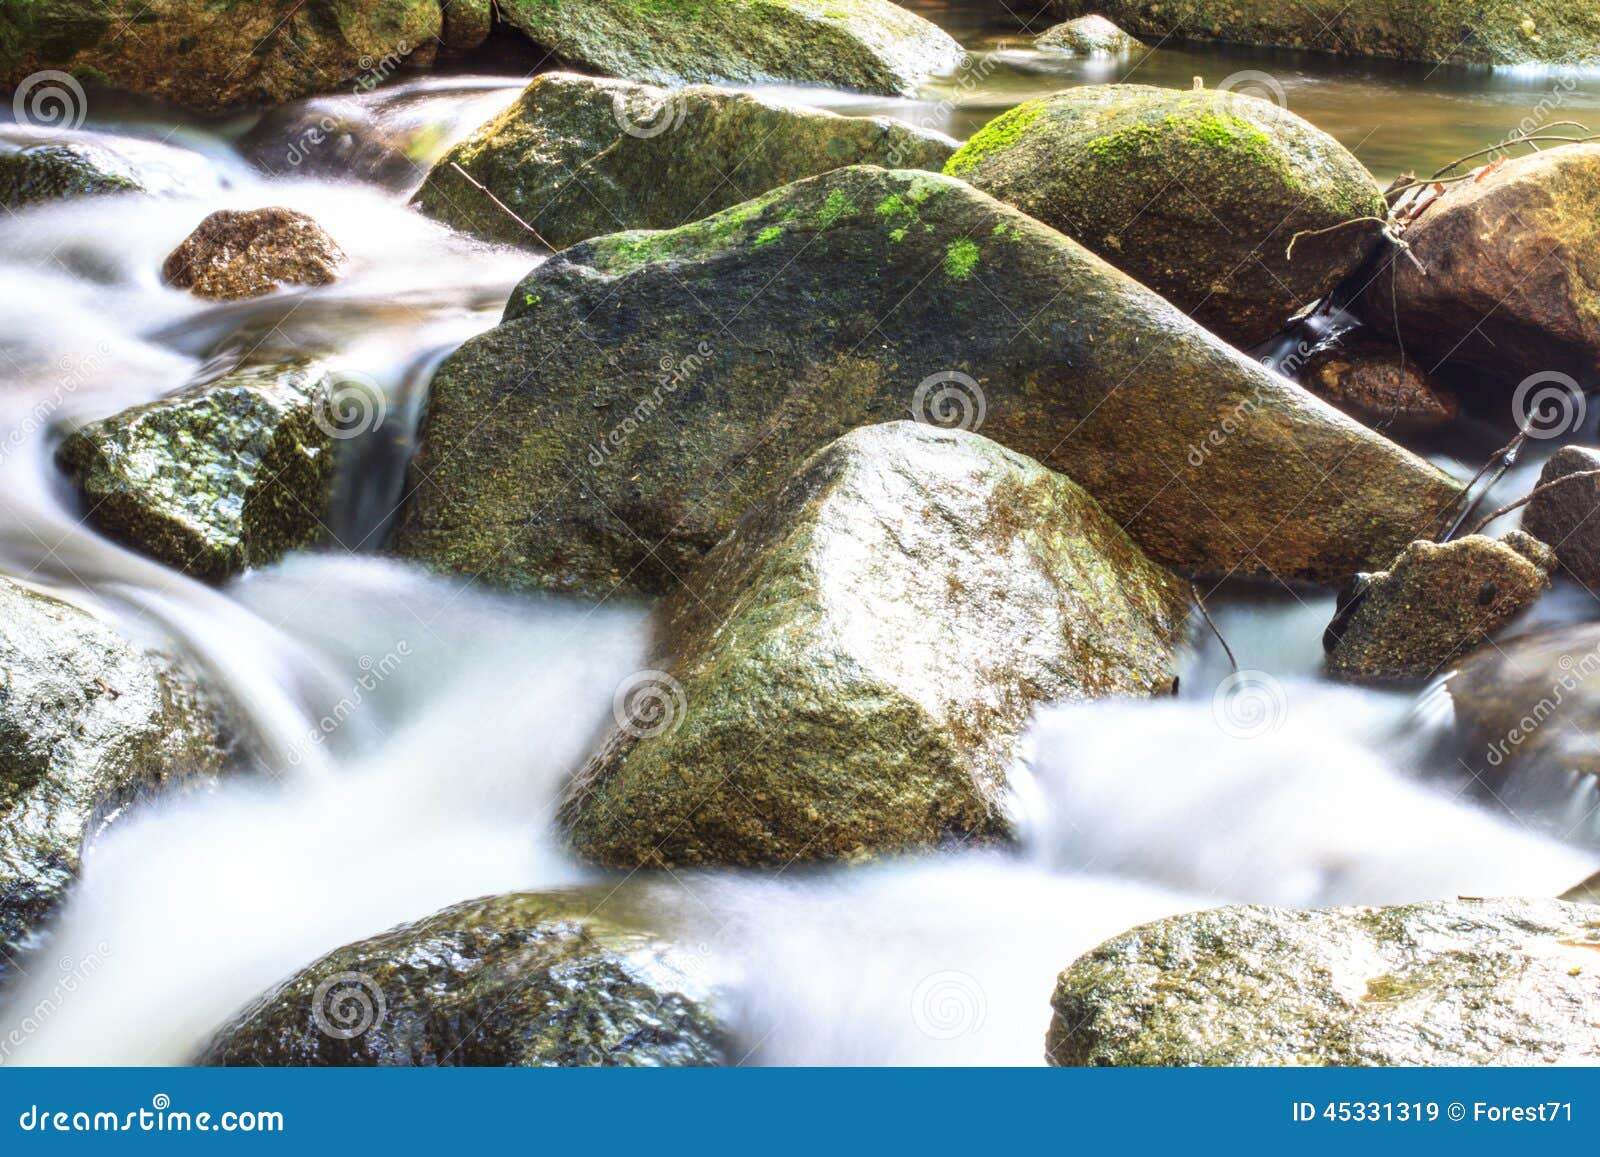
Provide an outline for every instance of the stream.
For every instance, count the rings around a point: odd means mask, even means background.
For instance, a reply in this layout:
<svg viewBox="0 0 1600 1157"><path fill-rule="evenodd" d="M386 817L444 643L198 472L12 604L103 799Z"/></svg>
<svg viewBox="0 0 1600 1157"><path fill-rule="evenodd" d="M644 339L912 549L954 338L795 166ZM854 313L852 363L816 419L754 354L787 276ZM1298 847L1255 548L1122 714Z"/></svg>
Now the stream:
<svg viewBox="0 0 1600 1157"><path fill-rule="evenodd" d="M1176 699L1155 703L1106 702L1046 709L1032 727L1013 788L1023 836L1015 851L961 850L854 867L605 875L572 860L551 825L553 799L609 719L616 687L644 663L645 607L509 596L402 564L381 554L431 370L443 355L496 322L509 291L540 254L489 246L431 223L405 204L432 159L516 97L526 77L494 58L458 75L399 76L386 86L215 123L97 93L81 133L158 160L169 179L162 195L101 197L44 205L0 219L0 571L109 617L133 637L178 648L241 709L252 771L134 811L97 841L46 945L16 963L16 981L0 998L0 1035L30 1023L7 1064L183 1064L232 1012L324 952L472 896L572 886L627 907L691 946L726 995L741 1064L1041 1064L1054 976L1080 953L1141 921L1219 903L1364 904L1471 895L1560 893L1600 866L1600 790L1590 783L1559 799L1514 800L1456 774L1432 741L1449 719L1437 696L1350 689L1321 677L1321 633L1333 611L1333 592L1276 584L1230 584L1207 593L1207 606L1239 662L1236 674L1214 638L1195 632ZM369 434L347 444L326 546L215 588L190 580L95 533L51 460L63 427L145 401L263 355L331 358L372 408ZM1196 77L1281 101L1349 146L1382 181L1505 141L1519 124L1600 120L1600 76L1339 61L1310 54L1169 46L1123 60L1054 58L980 16L991 4L911 3L975 50L964 70L906 101L819 90L765 90L850 114L885 114L964 137L1005 107L1071 85L1122 80L1187 88ZM298 209L319 221L351 257L337 284L236 303L208 303L160 283L161 260L210 211L271 204ZM1492 421L1472 421L1418 448L1464 479L1506 435ZM1539 623L1592 618L1590 600L1559 585L1535 610ZM1535 454L1507 474L1483 509L1526 493L1540 466ZM341 130L319 145L306 129L337 120ZM35 131L0 121L0 137Z"/></svg>

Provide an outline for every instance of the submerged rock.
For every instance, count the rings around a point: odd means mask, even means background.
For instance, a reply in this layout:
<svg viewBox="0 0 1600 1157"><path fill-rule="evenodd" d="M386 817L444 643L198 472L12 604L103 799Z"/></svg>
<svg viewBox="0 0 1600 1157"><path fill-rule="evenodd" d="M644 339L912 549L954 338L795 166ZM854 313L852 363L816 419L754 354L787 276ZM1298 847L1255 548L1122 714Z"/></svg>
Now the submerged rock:
<svg viewBox="0 0 1600 1157"><path fill-rule="evenodd" d="M1062 51L1079 55L1117 55L1142 48L1142 44L1111 21L1100 15L1086 15L1055 25L1035 38L1034 47L1045 50Z"/></svg>
<svg viewBox="0 0 1600 1157"><path fill-rule="evenodd" d="M1535 602L1548 587L1556 558L1544 544L1517 530L1498 540L1475 534L1442 544L1420 539L1406 548L1387 571L1362 576L1341 598L1339 610L1326 638L1328 670L1340 676L1365 679L1426 678L1473 649Z"/></svg>
<svg viewBox="0 0 1600 1157"><path fill-rule="evenodd" d="M1379 332L1401 335L1406 346L1435 361L1447 359L1511 383L1535 374L1548 378L1565 373L1588 381L1600 368L1600 216L1596 212L1596 189L1600 187L1600 144L1562 146L1510 161L1479 179L1457 184L1404 230L1403 238L1426 273L1407 259L1388 260L1360 299L1365 318Z"/></svg>
<svg viewBox="0 0 1600 1157"><path fill-rule="evenodd" d="M343 251L312 218L292 210L274 207L247 211L219 210L209 215L165 260L162 272L166 282L206 298L228 300L268 294L283 285L322 285L332 282L345 258Z"/></svg>
<svg viewBox="0 0 1600 1157"><path fill-rule="evenodd" d="M1417 360L1390 343L1359 334L1343 337L1336 343L1309 356L1298 377L1305 387L1342 411L1382 432L1417 433L1439 429L1454 423L1459 411L1459 400L1448 387L1429 376Z"/></svg>
<svg viewBox="0 0 1600 1157"><path fill-rule="evenodd" d="M1571 65L1600 62L1600 12L1562 0L1522 0L1512 5L1499 0L1429 0L1425 3L1397 4L1390 0L1210 0L1057 0L1057 10L1067 14L1093 7L1136 34L1154 39L1204 40L1439 63L1507 65L1538 62Z"/></svg>
<svg viewBox="0 0 1600 1157"><path fill-rule="evenodd" d="M669 590L752 504L771 494L809 454L851 429L907 415L974 429L1071 476L1156 560L1171 566L1336 580L1383 563L1437 520L1457 489L1444 475L1232 349L1065 237L958 181L933 174L854 167L807 179L675 231L621 233L578 244L537 267L513 293L501 326L466 343L437 370L415 469L430 480L411 496L398 535L401 554L515 588L607 592Z"/></svg>
<svg viewBox="0 0 1600 1157"><path fill-rule="evenodd" d="M1228 907L1173 917L1136 928L1086 954L1062 973L1055 988L1046 1057L1055 1065L1175 1066L1228 1065L1448 1066L1592 1064L1600 1059L1600 1004L1593 996L1600 965L1600 922L1590 906L1539 899L1437 901L1393 907L1314 910Z"/></svg>
<svg viewBox="0 0 1600 1157"><path fill-rule="evenodd" d="M119 810L158 790L202 780L222 769L222 746L211 708L165 658L138 648L99 619L71 605L0 577L0 980L28 940L59 903L78 870L84 849Z"/></svg>
<svg viewBox="0 0 1600 1157"><path fill-rule="evenodd" d="M524 893L477 899L334 951L267 993L216 1034L196 1063L232 1066L697 1066L722 1064L725 1033L711 1009L709 988L695 976L698 963L647 933L592 915L596 906L580 894Z"/></svg>
<svg viewBox="0 0 1600 1157"><path fill-rule="evenodd" d="M28 145L0 139L0 208L14 210L33 203L97 194L144 191L133 167L112 151L86 143L44 143Z"/></svg>
<svg viewBox="0 0 1600 1157"><path fill-rule="evenodd" d="M1074 88L1017 106L989 122L950 160L945 170L1076 239L1231 342L1246 347L1270 338L1298 308L1326 294L1362 262L1380 236L1375 221L1298 239L1292 261L1285 254L1294 236L1385 213L1382 190L1359 161L1328 135L1276 104L1229 92L1173 90L1134 85L1103 85Z"/></svg>
<svg viewBox="0 0 1600 1157"><path fill-rule="evenodd" d="M90 520L105 533L189 574L217 582L250 566L261 566L317 540L333 488L335 426L329 412L330 381L316 368L247 369L83 426L65 438L58 455L83 496Z"/></svg>
<svg viewBox="0 0 1600 1157"><path fill-rule="evenodd" d="M1522 522L1524 530L1551 545L1562 566L1576 580L1592 592L1600 591L1600 473L1592 477L1574 479L1536 495L1527 503ZM1561 448L1546 461L1538 480L1538 486L1544 486L1570 476L1600 470L1600 453L1585 447L1569 445Z"/></svg>
<svg viewBox="0 0 1600 1157"><path fill-rule="evenodd" d="M1461 663L1445 684L1454 712L1457 736L1463 748L1463 763L1476 774L1489 778L1510 774L1551 785L1551 790L1574 785L1588 777L1600 778L1600 711L1600 624L1582 624L1538 631L1480 650Z"/></svg>
<svg viewBox="0 0 1600 1157"><path fill-rule="evenodd" d="M0 89L18 88L19 100L38 101L47 115L63 98L82 109L82 89L64 73L90 78L115 88L143 93L208 113L252 104L271 104L342 86L356 78L390 74L404 65L425 66L432 62L441 30L440 0L252 0L248 3L220 3L210 0L9 0L0 7L5 27L0 39Z"/></svg>
<svg viewBox="0 0 1600 1157"><path fill-rule="evenodd" d="M510 244L527 244L531 234L453 168L457 165L559 249L587 238L624 229L676 227L792 181L858 162L939 170L956 145L941 134L912 128L885 118L847 117L706 85L669 90L629 82L555 73L539 76L512 107L444 156L433 169L414 200L426 213L458 229Z"/></svg>
<svg viewBox="0 0 1600 1157"><path fill-rule="evenodd" d="M646 5L630 0L517 0L499 5L501 19L562 59L601 74L657 84L704 82L811 84L892 95L914 95L918 85L933 74L954 71L965 55L959 44L930 21L887 0L728 0L710 5L693 0L666 0Z"/></svg>
<svg viewBox="0 0 1600 1157"><path fill-rule="evenodd" d="M898 421L856 430L819 451L770 499L754 507L656 614L662 664L648 693L671 705L671 717L642 725L630 716L577 780L562 810L580 855L614 866L744 863L775 865L935 846L942 840L1004 836L1003 794L1018 735L1032 707L1043 701L1171 692L1188 597L1184 584L1149 561L1084 492L1068 479L979 435Z"/></svg>

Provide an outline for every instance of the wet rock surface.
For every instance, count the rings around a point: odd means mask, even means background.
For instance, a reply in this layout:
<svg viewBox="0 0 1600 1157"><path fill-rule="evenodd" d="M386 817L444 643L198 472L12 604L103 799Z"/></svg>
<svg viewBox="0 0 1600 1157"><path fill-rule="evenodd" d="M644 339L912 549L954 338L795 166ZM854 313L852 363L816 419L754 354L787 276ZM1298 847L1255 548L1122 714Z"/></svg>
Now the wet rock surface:
<svg viewBox="0 0 1600 1157"><path fill-rule="evenodd" d="M1034 704L1049 700L1171 693L1187 605L1185 584L1150 562L1082 490L1067 479L978 435L901 421L857 430L816 453L775 496L753 509L656 613L662 666L640 692L664 717L626 721L579 778L562 810L578 852L614 866L748 863L782 866L797 860L849 858L1007 835L1004 794L1017 736Z"/></svg>
<svg viewBox="0 0 1600 1157"><path fill-rule="evenodd" d="M1550 544L1565 571L1575 580L1591 591L1600 590L1600 472L1591 477L1573 478L1534 496L1523 511L1523 529ZM1600 452L1579 446L1564 446L1550 457L1542 469L1537 485L1541 487L1572 476L1600 470Z"/></svg>
<svg viewBox="0 0 1600 1157"><path fill-rule="evenodd" d="M283 207L242 211L220 210L209 215L164 261L162 273L167 283L206 298L225 300L255 297L274 291L284 285L318 286L332 282L345 258L343 251L312 218Z"/></svg>
<svg viewBox="0 0 1600 1157"><path fill-rule="evenodd" d="M1310 356L1298 376L1303 385L1321 398L1370 427L1391 434L1412 434L1442 429L1453 423L1459 414L1459 400L1451 388L1431 377L1417 360L1389 342L1352 335Z"/></svg>
<svg viewBox="0 0 1600 1157"><path fill-rule="evenodd" d="M1034 46L1042 50L1061 51L1077 55L1118 55L1143 48L1142 44L1103 16L1088 14L1053 26L1035 38Z"/></svg>

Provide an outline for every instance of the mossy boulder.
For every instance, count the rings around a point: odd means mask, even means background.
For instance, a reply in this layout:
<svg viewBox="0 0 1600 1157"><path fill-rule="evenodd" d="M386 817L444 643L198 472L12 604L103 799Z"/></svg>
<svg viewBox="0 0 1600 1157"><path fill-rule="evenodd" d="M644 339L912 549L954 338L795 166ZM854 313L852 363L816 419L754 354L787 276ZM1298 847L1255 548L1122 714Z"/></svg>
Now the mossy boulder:
<svg viewBox="0 0 1600 1157"><path fill-rule="evenodd" d="M1034 704L1056 700L1170 693L1188 604L1185 584L1150 562L1090 497L1068 479L979 435L903 421L858 429L819 451L773 497L752 509L657 612L659 664L651 694L670 714L640 726L631 713L576 781L562 809L575 847L584 857L610 865L784 864L932 847L947 839L995 839L1010 833L1002 801L1018 735Z"/></svg>
<svg viewBox="0 0 1600 1157"><path fill-rule="evenodd" d="M1361 163L1331 137L1277 104L1230 92L1173 90L1134 85L1076 87L1008 110L977 132L947 165L945 170L1067 234L1162 295L1214 332L1243 347L1270 338L1298 308L1326 294L1366 258L1379 236L1379 223L1360 223L1296 241L1292 260L1286 253L1296 235L1385 213L1382 190Z"/></svg>
<svg viewBox="0 0 1600 1157"><path fill-rule="evenodd" d="M800 178L856 163L939 170L956 147L948 137L883 118L847 117L706 85L669 90L629 82L556 73L539 76L516 103L436 163L414 200L424 212L456 228L508 244L528 244L531 234L457 171L457 165L558 249L618 229L661 229L686 224Z"/></svg>
<svg viewBox="0 0 1600 1157"><path fill-rule="evenodd" d="M1086 56L1101 55L1120 55L1143 47L1139 41L1122 30L1113 22L1100 15L1086 15L1055 25L1035 38L1034 45L1038 49Z"/></svg>
<svg viewBox="0 0 1600 1157"><path fill-rule="evenodd" d="M248 567L268 564L291 550L310 545L319 537L334 483L334 442L338 427L331 412L328 377L313 366L279 368L251 368L79 427L64 440L58 455L83 497L90 521L105 533L186 573L217 582Z"/></svg>
<svg viewBox="0 0 1600 1157"><path fill-rule="evenodd" d="M1359 330L1327 345L1308 356L1296 377L1307 389L1363 423L1386 433L1419 433L1441 429L1454 423L1459 412L1459 400L1452 389L1429 374L1417 359L1391 343Z"/></svg>
<svg viewBox="0 0 1600 1157"><path fill-rule="evenodd" d="M1327 638L1327 666L1335 675L1356 679L1413 679L1431 676L1482 643L1533 604L1548 587L1556 558L1547 546L1521 531L1512 531L1500 541L1474 534L1443 544L1421 539L1407 547L1386 571L1361 576L1344 592Z"/></svg>
<svg viewBox="0 0 1600 1157"><path fill-rule="evenodd" d="M1400 336L1407 349L1434 362L1446 359L1512 384L1535 374L1566 374L1588 382L1600 371L1600 144L1563 146L1509 161L1479 179L1455 185L1405 229L1403 237L1421 268L1404 258L1388 259L1368 284L1360 302L1364 316L1378 332Z"/></svg>
<svg viewBox="0 0 1600 1157"><path fill-rule="evenodd" d="M1383 564L1439 517L1458 489L1441 473L1214 338L1171 306L1052 229L948 176L861 166L806 179L677 230L609 235L570 248L540 265L514 290L501 325L461 346L436 372L398 547L403 555L514 588L661 593L673 587L750 505L773 493L812 452L855 427L912 415L972 428L1073 478L1158 562L1210 572L1248 571L1334 582Z"/></svg>
<svg viewBox="0 0 1600 1157"><path fill-rule="evenodd" d="M1230 1065L1446 1066L1592 1064L1600 1052L1600 1007L1592 997L1600 968L1600 919L1592 906L1543 899L1443 900L1393 907L1314 910L1228 907L1173 917L1136 928L1092 950L1061 973L1051 1002L1055 1013L1047 1038L1047 1058L1055 1065L1169 1066Z"/></svg>
<svg viewBox="0 0 1600 1157"><path fill-rule="evenodd" d="M34 203L97 194L144 191L133 167L112 151L86 143L45 143L26 145L0 139L0 208L15 210Z"/></svg>
<svg viewBox="0 0 1600 1157"><path fill-rule="evenodd" d="M330 953L262 997L216 1034L197 1060L200 1064L222 1066L703 1066L723 1063L726 1032L715 1017L702 963L650 934L593 914L597 904L580 893L524 893L470 901Z"/></svg>
<svg viewBox="0 0 1600 1157"><path fill-rule="evenodd" d="M0 0L0 89L17 88L42 71L62 71L115 88L142 93L206 112L281 101L342 87L359 76L389 75L403 65L424 66L433 61L441 30L440 0Z"/></svg>
<svg viewBox="0 0 1600 1157"><path fill-rule="evenodd" d="M207 216L164 261L162 272L165 282L208 299L228 300L261 296L286 285L318 286L333 282L346 256L337 244L312 218L291 209L270 207L246 211L219 210Z"/></svg>
<svg viewBox="0 0 1600 1157"><path fill-rule="evenodd" d="M931 21L886 0L603 0L499 0L500 19L565 61L605 75L663 85L705 82L810 84L891 95L912 95L927 77L956 70L965 55L959 44Z"/></svg>
<svg viewBox="0 0 1600 1157"><path fill-rule="evenodd" d="M1437 63L1505 65L1531 63L1576 65L1600 62L1600 11L1564 0L1294 0L1161 0L1055 0L1056 12L1067 16L1090 9L1103 13L1137 35L1155 40L1205 40Z"/></svg>
<svg viewBox="0 0 1600 1157"><path fill-rule="evenodd" d="M61 900L78 871L84 850L116 813L156 791L204 781L221 769L224 759L216 712L169 659L135 645L101 620L72 605L0 577L0 980Z"/></svg>
<svg viewBox="0 0 1600 1157"><path fill-rule="evenodd" d="M1537 487L1551 487L1533 496L1525 508L1522 525L1527 532L1550 544L1562 566L1575 580L1592 592L1600 591L1600 452L1582 446L1570 445L1557 450L1546 462L1540 474Z"/></svg>
<svg viewBox="0 0 1600 1157"><path fill-rule="evenodd" d="M1593 736L1600 734L1600 624L1581 624L1532 632L1479 650L1464 660L1444 685L1454 709L1455 734L1463 766L1492 783L1510 776L1532 783L1542 782L1563 793L1590 776L1600 778L1600 750Z"/></svg>
<svg viewBox="0 0 1600 1157"><path fill-rule="evenodd" d="M492 29L494 12L494 0L439 0L442 16L441 45L444 51L453 56L465 54L478 47L488 38Z"/></svg>

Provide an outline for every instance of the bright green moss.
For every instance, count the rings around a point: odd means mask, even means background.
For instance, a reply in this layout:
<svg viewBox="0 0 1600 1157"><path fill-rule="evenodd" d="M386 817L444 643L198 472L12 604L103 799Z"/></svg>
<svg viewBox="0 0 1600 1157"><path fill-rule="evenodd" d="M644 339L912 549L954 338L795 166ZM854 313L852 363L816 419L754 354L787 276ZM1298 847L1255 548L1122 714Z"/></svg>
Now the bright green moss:
<svg viewBox="0 0 1600 1157"><path fill-rule="evenodd" d="M980 257L978 246L970 239L963 238L949 244L946 250L943 265L944 271L949 278L956 281L964 281L970 276Z"/></svg>
<svg viewBox="0 0 1600 1157"><path fill-rule="evenodd" d="M944 170L946 175L960 177L969 172L990 154L1011 147L1035 123L1046 109L1043 101L1030 101L1019 105L996 117L970 139L947 163Z"/></svg>
<svg viewBox="0 0 1600 1157"><path fill-rule="evenodd" d="M856 212L856 206L842 190L834 189L817 212L816 221L819 228L824 229L830 228L840 217Z"/></svg>
<svg viewBox="0 0 1600 1157"><path fill-rule="evenodd" d="M776 242L783 234L782 226L773 225L765 228L754 238L753 245L757 248L761 248Z"/></svg>

